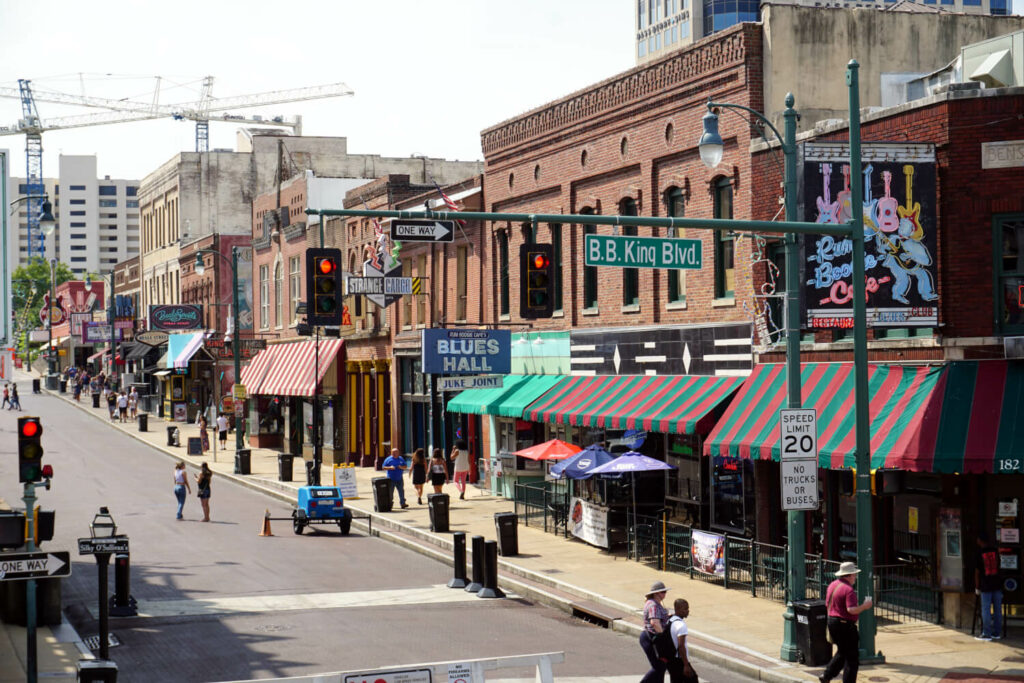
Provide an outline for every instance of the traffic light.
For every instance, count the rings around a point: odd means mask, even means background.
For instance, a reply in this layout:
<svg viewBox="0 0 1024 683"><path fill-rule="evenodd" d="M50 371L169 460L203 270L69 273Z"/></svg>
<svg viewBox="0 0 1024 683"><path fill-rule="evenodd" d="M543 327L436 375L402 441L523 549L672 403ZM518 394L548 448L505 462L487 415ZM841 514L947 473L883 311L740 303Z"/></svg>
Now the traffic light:
<svg viewBox="0 0 1024 683"><path fill-rule="evenodd" d="M42 480L42 461L43 449L41 443L41 437L43 430L39 417L18 417L18 424L19 482L37 482Z"/></svg>
<svg viewBox="0 0 1024 683"><path fill-rule="evenodd" d="M312 326L337 326L341 324L342 310L342 292L341 254L339 249L317 248L306 251L306 285L307 323Z"/></svg>
<svg viewBox="0 0 1024 683"><path fill-rule="evenodd" d="M554 269L553 248L552 244L523 244L520 249L520 317L526 319L551 318L554 308Z"/></svg>

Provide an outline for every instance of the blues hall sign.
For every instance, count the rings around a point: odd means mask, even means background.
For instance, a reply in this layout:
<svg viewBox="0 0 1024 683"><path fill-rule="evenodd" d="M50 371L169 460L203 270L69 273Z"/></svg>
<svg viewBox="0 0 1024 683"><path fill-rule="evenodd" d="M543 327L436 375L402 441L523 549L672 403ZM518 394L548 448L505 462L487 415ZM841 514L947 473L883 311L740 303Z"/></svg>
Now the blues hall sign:
<svg viewBox="0 0 1024 683"><path fill-rule="evenodd" d="M422 362L423 372L429 374L509 374L511 365L511 336L509 330L439 329L422 329Z"/></svg>

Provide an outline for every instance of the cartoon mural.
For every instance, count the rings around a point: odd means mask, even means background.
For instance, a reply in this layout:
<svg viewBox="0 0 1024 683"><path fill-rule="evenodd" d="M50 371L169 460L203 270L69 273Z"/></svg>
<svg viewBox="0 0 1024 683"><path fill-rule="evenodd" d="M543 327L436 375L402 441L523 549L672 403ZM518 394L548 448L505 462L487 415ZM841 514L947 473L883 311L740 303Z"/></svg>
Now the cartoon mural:
<svg viewBox="0 0 1024 683"><path fill-rule="evenodd" d="M935 265L936 241L936 204L934 148L929 145L865 145L862 156L864 166L856 176L850 166L847 146L836 143L810 143L804 146L803 183L803 219L809 222L838 223L853 215L851 182L862 182L867 312L868 325L879 327L928 327L937 325L937 301ZM807 328L852 328L852 240L826 236L807 236L804 241L804 302ZM831 201L834 179L842 175L843 187ZM894 191L901 188L896 178L904 179L901 205Z"/></svg>

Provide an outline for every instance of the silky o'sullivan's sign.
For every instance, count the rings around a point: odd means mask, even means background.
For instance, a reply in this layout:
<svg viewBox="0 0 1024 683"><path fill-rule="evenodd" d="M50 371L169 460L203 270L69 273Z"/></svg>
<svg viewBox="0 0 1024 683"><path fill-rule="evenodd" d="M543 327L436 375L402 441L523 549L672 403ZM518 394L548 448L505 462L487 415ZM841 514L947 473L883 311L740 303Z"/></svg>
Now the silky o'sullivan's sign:
<svg viewBox="0 0 1024 683"><path fill-rule="evenodd" d="M150 306L149 319L149 329L175 331L198 329L203 328L202 306L190 304L175 304L171 305L156 305Z"/></svg>
<svg viewBox="0 0 1024 683"><path fill-rule="evenodd" d="M511 369L511 333L507 330L435 329L422 329L421 346L423 372L427 374L508 374Z"/></svg>
<svg viewBox="0 0 1024 683"><path fill-rule="evenodd" d="M594 234L585 236L585 266L609 266L630 268L685 269L700 269L702 265L702 242L696 239L640 237L616 235L599 235Z"/></svg>

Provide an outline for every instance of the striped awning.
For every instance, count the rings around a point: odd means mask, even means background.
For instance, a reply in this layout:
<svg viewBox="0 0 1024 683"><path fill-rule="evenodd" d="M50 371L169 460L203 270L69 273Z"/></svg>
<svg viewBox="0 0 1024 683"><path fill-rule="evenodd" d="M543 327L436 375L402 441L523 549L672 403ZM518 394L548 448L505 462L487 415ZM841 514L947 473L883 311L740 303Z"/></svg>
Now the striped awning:
<svg viewBox="0 0 1024 683"><path fill-rule="evenodd" d="M194 332L196 333L173 334L168 337L167 369L178 369L187 367L188 363L203 345L205 338L205 332Z"/></svg>
<svg viewBox="0 0 1024 683"><path fill-rule="evenodd" d="M248 362L241 370L241 383L245 386L247 395L254 395L261 394L260 390L263 382L273 363L274 351L277 345L270 345L266 348L261 350L254 356Z"/></svg>
<svg viewBox="0 0 1024 683"><path fill-rule="evenodd" d="M643 375L639 376L572 376L564 379L525 410L524 419L536 422L551 422L611 429L641 429L653 432L686 434L707 433L713 425L715 409L738 389L744 381L744 377Z"/></svg>
<svg viewBox="0 0 1024 683"><path fill-rule="evenodd" d="M560 375L506 375L503 379L503 386L499 388L483 389L485 388L464 390L447 402L446 411L468 414L485 414L521 418L526 407L564 378Z"/></svg>
<svg viewBox="0 0 1024 683"><path fill-rule="evenodd" d="M85 362L92 362L109 353L109 347L104 347L103 349L94 353L87 358Z"/></svg>
<svg viewBox="0 0 1024 683"><path fill-rule="evenodd" d="M320 339L319 344L319 373L315 376L317 342L313 340L286 343L275 345L273 361L257 393L264 395L313 396L315 387L321 383L334 362L343 342L339 339Z"/></svg>
<svg viewBox="0 0 1024 683"><path fill-rule="evenodd" d="M868 369L871 467L895 467L920 471L931 471L931 458L923 458L922 428L944 371L943 366L911 366L870 364ZM779 411L787 405L787 376L785 364L765 364L757 366L704 443L705 455L778 460L780 455ZM835 469L855 466L854 369L853 363L806 363L801 365L802 405L817 410L817 439L820 467Z"/></svg>

